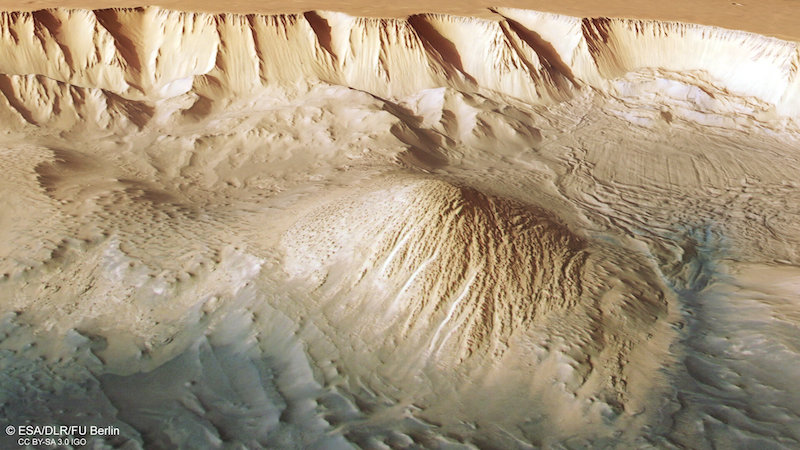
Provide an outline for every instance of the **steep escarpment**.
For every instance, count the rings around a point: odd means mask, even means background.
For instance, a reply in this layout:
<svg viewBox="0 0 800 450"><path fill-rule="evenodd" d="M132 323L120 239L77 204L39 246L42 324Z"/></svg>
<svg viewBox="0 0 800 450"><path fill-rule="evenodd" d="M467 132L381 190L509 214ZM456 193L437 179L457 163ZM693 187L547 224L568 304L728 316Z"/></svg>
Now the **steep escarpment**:
<svg viewBox="0 0 800 450"><path fill-rule="evenodd" d="M152 7L134 9L78 10L55 9L21 13L0 13L0 69L6 106L29 123L34 116L55 117L70 113L84 116L117 98L134 104L133 109L156 109L160 123L185 109L196 113L219 107L268 86L290 88L317 81L359 89L383 98L399 98L428 88L447 87L469 91L495 92L535 104L549 104L569 97L582 86L609 91L609 81L642 69L705 73L712 82L735 93L753 97L775 107L783 115L797 111L799 54L797 44L740 32L688 24L609 19L581 19L498 7L495 20L419 14L405 19L354 18L341 13L321 11L273 16L174 12ZM63 97L64 85L88 101L52 109L45 106ZM69 127L55 120L51 126Z"/></svg>

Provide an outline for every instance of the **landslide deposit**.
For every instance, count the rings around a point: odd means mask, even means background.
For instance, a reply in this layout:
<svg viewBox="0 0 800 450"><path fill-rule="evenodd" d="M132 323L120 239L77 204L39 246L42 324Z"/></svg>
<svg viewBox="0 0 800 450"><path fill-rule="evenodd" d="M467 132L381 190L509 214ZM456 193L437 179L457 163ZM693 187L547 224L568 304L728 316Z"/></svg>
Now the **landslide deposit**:
<svg viewBox="0 0 800 450"><path fill-rule="evenodd" d="M795 448L800 445L800 302L800 46L795 42L698 25L625 19L578 18L507 8L491 9L484 18L421 14L402 19L361 18L324 10L282 15L188 13L152 8L0 12L0 417L5 424L117 426L120 435L86 437L97 448ZM2 447L16 445L16 436L1 436Z"/></svg>

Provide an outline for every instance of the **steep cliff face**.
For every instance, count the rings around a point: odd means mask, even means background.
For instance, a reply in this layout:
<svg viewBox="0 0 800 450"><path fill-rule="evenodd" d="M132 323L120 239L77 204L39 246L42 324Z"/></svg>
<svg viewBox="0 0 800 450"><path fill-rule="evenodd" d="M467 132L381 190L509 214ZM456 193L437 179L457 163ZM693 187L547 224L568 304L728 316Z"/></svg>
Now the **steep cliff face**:
<svg viewBox="0 0 800 450"><path fill-rule="evenodd" d="M736 94L751 96L775 107L782 115L797 112L800 56L797 44L745 33L695 25L612 19L578 19L529 11L499 8L496 20L418 14L407 19L365 19L324 11L278 16L184 13L150 7L137 9L79 10L53 9L27 13L3 12L0 17L2 91L10 108L23 120L35 123L67 114L87 115L92 108L110 107L121 99L134 104L125 109L142 110L161 109L163 101L183 97L198 110L243 97L267 85L289 87L315 80L362 90L383 98L400 98L428 88L451 87L461 90L496 92L534 104L547 104L568 98L574 90L586 85L607 92L610 81L641 69L703 73L712 82ZM63 102L65 88L77 97L91 97L87 105L68 101L53 110L52 102ZM149 114L137 112L137 122L148 122Z"/></svg>

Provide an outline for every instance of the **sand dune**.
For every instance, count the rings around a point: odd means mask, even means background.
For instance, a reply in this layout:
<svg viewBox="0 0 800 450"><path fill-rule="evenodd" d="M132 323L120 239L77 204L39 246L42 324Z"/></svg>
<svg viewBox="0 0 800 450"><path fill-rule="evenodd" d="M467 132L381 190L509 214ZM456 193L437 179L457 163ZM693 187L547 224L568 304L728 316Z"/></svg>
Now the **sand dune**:
<svg viewBox="0 0 800 450"><path fill-rule="evenodd" d="M475 17L430 13L384 19L317 10L275 15L183 12L152 7L131 9L57 9L0 13L0 217L1 417L10 424L41 423L116 425L121 436L90 438L95 445L139 447L452 448L604 447L791 448L800 442L800 397L794 392L800 311L795 300L800 250L797 180L800 173L800 48L796 42L709 26L639 19L579 18L512 8L492 8Z"/></svg>

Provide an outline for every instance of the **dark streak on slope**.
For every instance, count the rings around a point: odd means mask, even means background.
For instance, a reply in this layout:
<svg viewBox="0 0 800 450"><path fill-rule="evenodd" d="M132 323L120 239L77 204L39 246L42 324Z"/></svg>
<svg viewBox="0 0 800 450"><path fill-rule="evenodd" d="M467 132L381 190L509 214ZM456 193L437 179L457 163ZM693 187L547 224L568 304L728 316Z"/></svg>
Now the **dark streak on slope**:
<svg viewBox="0 0 800 450"><path fill-rule="evenodd" d="M137 73L141 73L142 69L142 64L136 50L137 44L131 41L117 17L117 11L113 9L94 10L94 13L99 24L105 28L114 39L115 46L118 52L126 62L130 69Z"/></svg>
<svg viewBox="0 0 800 450"><path fill-rule="evenodd" d="M109 91L104 91L109 109L116 111L122 114L141 130L150 120L154 113L154 108L144 103L126 99Z"/></svg>
<svg viewBox="0 0 800 450"><path fill-rule="evenodd" d="M315 11L309 11L304 13L304 17L311 27L314 32L321 47L329 53L335 61L338 58L332 46L332 39L331 28L327 21Z"/></svg>
<svg viewBox="0 0 800 450"><path fill-rule="evenodd" d="M579 84L574 75L571 69L561 58L557 51L550 42L546 41L537 33L526 28L516 21L506 18L505 22L514 33L534 50L540 59L558 88L563 89L568 88L563 81L565 77L573 87L579 87Z"/></svg>
<svg viewBox="0 0 800 450"><path fill-rule="evenodd" d="M608 43L612 34L611 27L612 19L604 18L586 18L582 20L581 29L590 54L594 61L596 66L601 69L608 64L603 63L601 56L617 59L615 52L603 52ZM614 77L607 74L605 76ZM618 67L619 63L614 65Z"/></svg>
<svg viewBox="0 0 800 450"><path fill-rule="evenodd" d="M14 87L9 75L3 74L0 77L0 91L6 98L9 103L20 115L24 120L33 125L38 125L38 122L34 118L32 112L17 98Z"/></svg>
<svg viewBox="0 0 800 450"><path fill-rule="evenodd" d="M62 25L61 20L54 15L50 10L40 10L32 13L36 26L40 26L45 28L55 40L61 50L68 65L72 68L74 67L72 55L68 45L65 45L57 38Z"/></svg>
<svg viewBox="0 0 800 450"><path fill-rule="evenodd" d="M256 32L255 15L253 14L248 14L246 17L250 29L251 37L253 41L253 48L255 53L257 57L258 69L258 74L261 81L265 81L263 63L264 65L264 57L263 52L259 44L259 40ZM224 39L218 27L218 31L220 42Z"/></svg>
<svg viewBox="0 0 800 450"><path fill-rule="evenodd" d="M425 48L430 54L435 55L433 59L439 59L445 67L451 66L472 82L477 83L475 79L465 71L458 49L453 43L438 32L425 15L414 15L407 18L408 22L417 34L422 42Z"/></svg>
<svg viewBox="0 0 800 450"><path fill-rule="evenodd" d="M19 18L21 12L10 12L6 15L6 19L2 23L3 29L8 31L9 35L11 36L14 41L14 45L19 45L20 39L18 34L11 25L13 23Z"/></svg>

